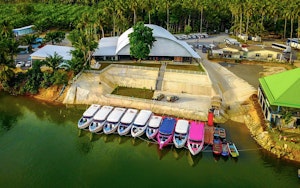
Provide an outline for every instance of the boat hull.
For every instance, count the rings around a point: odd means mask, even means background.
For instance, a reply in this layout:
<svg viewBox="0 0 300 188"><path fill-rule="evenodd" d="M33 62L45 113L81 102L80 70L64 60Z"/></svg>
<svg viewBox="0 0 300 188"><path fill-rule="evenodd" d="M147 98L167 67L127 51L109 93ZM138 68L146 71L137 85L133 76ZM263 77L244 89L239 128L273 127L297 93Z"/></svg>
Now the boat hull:
<svg viewBox="0 0 300 188"><path fill-rule="evenodd" d="M203 140L202 142L196 142L188 140L187 142L188 148L190 152L192 155L196 155L200 153L202 151L204 144Z"/></svg>
<svg viewBox="0 0 300 188"><path fill-rule="evenodd" d="M166 146L170 143L171 143L173 135L161 135L159 132L157 135L157 140L159 145L159 149L162 150L162 148Z"/></svg>
<svg viewBox="0 0 300 188"><path fill-rule="evenodd" d="M90 125L92 122L93 118L89 118L81 117L79 121L78 122L78 128L81 129L87 129Z"/></svg>
<svg viewBox="0 0 300 188"><path fill-rule="evenodd" d="M131 129L131 133L132 137L135 137L133 138L138 137L139 137L143 135L145 133L146 129L146 125L141 127L142 126L137 126L133 125Z"/></svg>
<svg viewBox="0 0 300 188"><path fill-rule="evenodd" d="M120 136L123 136L129 134L132 126L132 124L128 125L126 125L120 124L118 127L117 131Z"/></svg>
<svg viewBox="0 0 300 188"><path fill-rule="evenodd" d="M183 148L185 145L187 141L188 136L186 135L188 134L182 135L180 135L175 133L173 137L173 142L176 148Z"/></svg>
<svg viewBox="0 0 300 188"><path fill-rule="evenodd" d="M89 127L89 131L93 133L97 133L101 131L102 131L103 127L103 126L105 122L101 122L93 121L92 122Z"/></svg>
<svg viewBox="0 0 300 188"><path fill-rule="evenodd" d="M229 154L233 157L235 158L239 156L239 153L234 143L227 143L229 150Z"/></svg>
<svg viewBox="0 0 300 188"><path fill-rule="evenodd" d="M223 143L222 146L222 150L221 155L225 157L228 157L229 155L229 149L227 143Z"/></svg>
<svg viewBox="0 0 300 188"><path fill-rule="evenodd" d="M218 155L220 155L222 152L222 143L220 139L220 138L216 139L215 138L213 145L213 154Z"/></svg>
<svg viewBox="0 0 300 188"><path fill-rule="evenodd" d="M103 132L106 134L111 134L115 132L116 132L116 131L118 128L118 123L106 123L103 127Z"/></svg>
<svg viewBox="0 0 300 188"><path fill-rule="evenodd" d="M150 139L154 139L158 133L159 128L158 130L158 128L153 128L147 127L146 132L146 136Z"/></svg>

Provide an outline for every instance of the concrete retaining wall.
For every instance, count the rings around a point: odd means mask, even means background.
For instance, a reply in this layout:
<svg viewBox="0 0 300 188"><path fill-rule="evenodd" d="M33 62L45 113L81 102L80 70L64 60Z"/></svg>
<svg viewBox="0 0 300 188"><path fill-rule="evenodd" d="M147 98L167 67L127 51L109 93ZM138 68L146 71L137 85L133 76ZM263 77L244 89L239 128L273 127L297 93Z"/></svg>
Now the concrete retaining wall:
<svg viewBox="0 0 300 188"><path fill-rule="evenodd" d="M212 85L210 81L208 76L205 74L192 74L173 72L165 72L165 73L162 86L162 90L165 91L177 93L186 93L196 95L206 95L211 96L212 94Z"/></svg>
<svg viewBox="0 0 300 188"><path fill-rule="evenodd" d="M101 78L105 78L106 82L111 83L110 85L120 86L137 88L141 88L154 89L156 84L156 80L158 73L159 68L150 68L130 66L113 66L111 67L101 74Z"/></svg>

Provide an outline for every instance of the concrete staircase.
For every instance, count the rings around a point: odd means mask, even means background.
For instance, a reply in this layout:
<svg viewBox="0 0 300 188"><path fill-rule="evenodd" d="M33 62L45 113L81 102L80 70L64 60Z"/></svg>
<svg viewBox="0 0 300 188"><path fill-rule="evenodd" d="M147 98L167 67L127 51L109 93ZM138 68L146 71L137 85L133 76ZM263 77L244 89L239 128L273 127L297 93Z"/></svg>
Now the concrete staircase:
<svg viewBox="0 0 300 188"><path fill-rule="evenodd" d="M164 76L164 75L166 68L166 63L162 63L161 67L160 68L156 82L156 86L155 90L161 90L162 88L162 83Z"/></svg>

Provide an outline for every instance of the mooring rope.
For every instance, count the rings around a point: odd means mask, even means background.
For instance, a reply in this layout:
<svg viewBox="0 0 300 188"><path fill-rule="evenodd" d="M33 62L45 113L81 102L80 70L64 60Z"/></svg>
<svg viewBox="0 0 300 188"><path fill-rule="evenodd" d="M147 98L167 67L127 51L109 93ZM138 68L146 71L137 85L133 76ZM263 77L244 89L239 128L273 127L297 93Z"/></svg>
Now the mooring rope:
<svg viewBox="0 0 300 188"><path fill-rule="evenodd" d="M140 137L135 137L137 138L148 143L154 144L158 144L157 140L153 139L151 139ZM239 152L252 151L254 151L263 149L265 149L261 147L259 148L243 149L238 149ZM208 147L210 147L210 145L205 145L205 146L202 151L203 152L211 152L214 150L207 150ZM102 131L101 132L93 133L92 132L91 138L92 140L93 134L102 135L105 133ZM123 136L130 137L134 138L129 134L125 134L127 135L121 135ZM115 132L111 134L118 135L119 135L118 132ZM169 143L166 145L172 145L173 147L174 143ZM182 148L188 149L187 145ZM108 133L107 135L109 135Z"/></svg>
<svg viewBox="0 0 300 188"><path fill-rule="evenodd" d="M260 148L246 149L242 149L238 150L239 152L242 151L242 152L245 151L252 151L264 149L265 148L260 147Z"/></svg>

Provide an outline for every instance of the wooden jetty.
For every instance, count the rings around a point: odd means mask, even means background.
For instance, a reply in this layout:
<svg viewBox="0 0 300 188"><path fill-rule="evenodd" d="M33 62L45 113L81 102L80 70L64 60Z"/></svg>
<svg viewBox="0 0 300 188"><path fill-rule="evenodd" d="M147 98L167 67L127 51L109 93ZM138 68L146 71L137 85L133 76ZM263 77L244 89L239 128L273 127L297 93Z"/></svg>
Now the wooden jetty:
<svg viewBox="0 0 300 188"><path fill-rule="evenodd" d="M214 144L213 143L213 137L214 131L214 127L212 126L205 125L205 130L204 143L210 145Z"/></svg>

